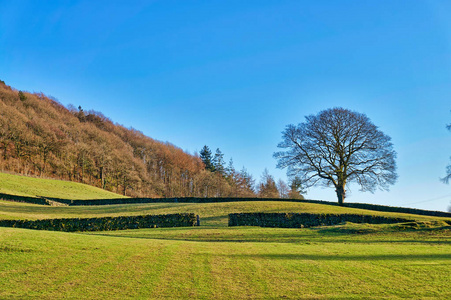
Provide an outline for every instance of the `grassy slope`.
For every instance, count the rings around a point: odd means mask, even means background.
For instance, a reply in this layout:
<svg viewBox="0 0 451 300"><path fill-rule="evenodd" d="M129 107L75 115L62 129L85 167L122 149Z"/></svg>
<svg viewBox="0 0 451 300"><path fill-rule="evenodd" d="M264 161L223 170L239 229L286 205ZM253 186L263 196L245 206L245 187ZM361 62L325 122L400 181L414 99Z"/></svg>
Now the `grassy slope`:
<svg viewBox="0 0 451 300"><path fill-rule="evenodd" d="M0 193L23 196L32 196L30 197L40 196L67 199L101 199L126 198L123 196L91 186L79 183L58 180L37 178L15 175L4 173L0 173Z"/></svg>

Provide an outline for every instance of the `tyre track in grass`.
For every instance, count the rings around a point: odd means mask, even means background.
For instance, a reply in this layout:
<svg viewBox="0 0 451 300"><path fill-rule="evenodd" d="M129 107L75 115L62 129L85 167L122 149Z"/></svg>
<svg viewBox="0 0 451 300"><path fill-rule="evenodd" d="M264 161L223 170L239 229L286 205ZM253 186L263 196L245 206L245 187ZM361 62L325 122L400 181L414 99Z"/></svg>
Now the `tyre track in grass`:
<svg viewBox="0 0 451 300"><path fill-rule="evenodd" d="M184 299L188 298L197 299L210 299L211 291L211 281L212 283L210 264L210 256L206 250L209 246L204 243L194 242L172 242L178 245L177 250L169 258L166 268L161 273L161 277L158 283L153 290L152 298L159 299Z"/></svg>

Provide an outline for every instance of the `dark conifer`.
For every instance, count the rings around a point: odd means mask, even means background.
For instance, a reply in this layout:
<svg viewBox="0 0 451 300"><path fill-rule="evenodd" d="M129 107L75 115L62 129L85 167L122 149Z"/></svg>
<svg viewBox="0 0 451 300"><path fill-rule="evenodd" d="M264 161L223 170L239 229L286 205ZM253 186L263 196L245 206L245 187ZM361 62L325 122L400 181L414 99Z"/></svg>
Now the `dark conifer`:
<svg viewBox="0 0 451 300"><path fill-rule="evenodd" d="M202 161L205 165L205 169L212 172L216 170L215 169L212 160L212 155L211 151L208 146L205 145L200 152L200 157Z"/></svg>

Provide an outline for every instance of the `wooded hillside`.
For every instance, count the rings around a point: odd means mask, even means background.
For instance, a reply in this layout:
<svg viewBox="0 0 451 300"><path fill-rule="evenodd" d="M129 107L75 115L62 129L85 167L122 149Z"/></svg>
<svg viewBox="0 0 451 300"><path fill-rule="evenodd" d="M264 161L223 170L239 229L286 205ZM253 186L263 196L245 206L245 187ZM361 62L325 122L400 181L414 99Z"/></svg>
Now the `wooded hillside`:
<svg viewBox="0 0 451 300"><path fill-rule="evenodd" d="M197 155L192 155L169 143L158 141L146 136L142 132L116 124L99 112L91 111L84 112L82 108L66 108L55 99L50 98L41 93L29 93L15 90L0 80L0 170L12 172L20 174L55 178L85 183L129 196L196 197L242 197L255 196L252 179L246 172L237 172L232 168L219 172L213 172L205 169L205 165Z"/></svg>

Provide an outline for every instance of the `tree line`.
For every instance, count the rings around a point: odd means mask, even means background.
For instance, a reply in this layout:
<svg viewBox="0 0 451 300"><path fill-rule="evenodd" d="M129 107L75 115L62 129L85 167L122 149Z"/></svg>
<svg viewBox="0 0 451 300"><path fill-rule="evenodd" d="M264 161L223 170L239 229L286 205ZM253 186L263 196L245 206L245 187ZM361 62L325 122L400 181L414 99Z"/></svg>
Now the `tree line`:
<svg viewBox="0 0 451 300"><path fill-rule="evenodd" d="M250 173L244 167L238 172L233 165L232 157L226 167L224 156L221 150L217 148L214 155L206 144L201 150L199 154L207 172L209 172L209 181L217 184L205 185L211 189L206 189L204 197L222 197L226 196L237 197L283 198L302 199L301 186L294 179L289 186L280 178L277 183L272 175L265 169L261 175L260 182L256 183L256 181Z"/></svg>
<svg viewBox="0 0 451 300"><path fill-rule="evenodd" d="M266 172L259 183L243 168L240 172L234 169L232 159L226 167L224 160L224 156L218 148L215 155L201 151L200 155L187 153L173 144L152 139L136 129L125 127L112 121L101 113L92 110L86 111L81 107L76 108L70 105L66 108L55 99L40 93L31 93L15 90L0 80L0 170L26 175L54 178L85 183L125 195L141 197L302 197L299 193L292 193L284 182L275 183L273 177ZM202 150L209 149L205 146Z"/></svg>

